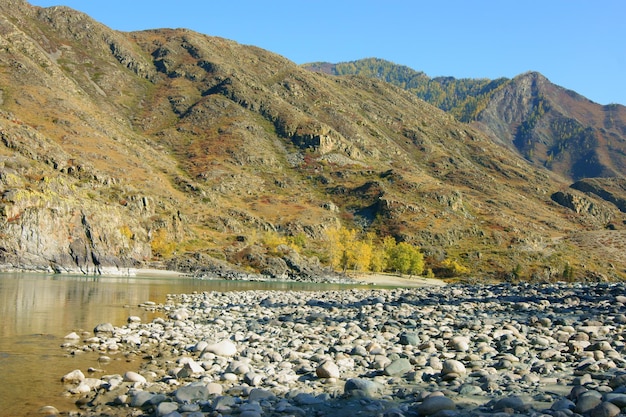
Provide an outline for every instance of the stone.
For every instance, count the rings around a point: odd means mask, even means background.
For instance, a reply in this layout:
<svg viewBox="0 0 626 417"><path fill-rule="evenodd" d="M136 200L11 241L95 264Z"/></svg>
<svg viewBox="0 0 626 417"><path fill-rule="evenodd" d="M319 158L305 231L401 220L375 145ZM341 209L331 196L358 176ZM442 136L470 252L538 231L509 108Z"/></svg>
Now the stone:
<svg viewBox="0 0 626 417"><path fill-rule="evenodd" d="M249 401L257 401L270 400L276 398L274 394L270 391L263 389L255 388L250 391L248 398Z"/></svg>
<svg viewBox="0 0 626 417"><path fill-rule="evenodd" d="M263 375L250 371L251 372L247 372L244 376L244 382L249 385L253 387L258 387L262 383L264 378Z"/></svg>
<svg viewBox="0 0 626 417"><path fill-rule="evenodd" d="M418 346L421 344L421 340L418 334L413 332L404 332L400 335L399 340L400 345L405 345Z"/></svg>
<svg viewBox="0 0 626 417"><path fill-rule="evenodd" d="M239 414L239 417L262 417L262 415L260 412L252 410L245 410Z"/></svg>
<svg viewBox="0 0 626 417"><path fill-rule="evenodd" d="M464 364L457 360L452 359L448 359L443 362L442 370L441 371L442 375L453 374L462 375L466 374L466 369Z"/></svg>
<svg viewBox="0 0 626 417"><path fill-rule="evenodd" d="M383 387L380 383L366 379L360 378L352 378L347 380L344 386L344 392L346 395L358 397L373 398L377 396L382 393Z"/></svg>
<svg viewBox="0 0 626 417"><path fill-rule="evenodd" d="M459 389L459 394L468 396L475 395L480 395L484 394L483 390L478 385L470 384L463 384Z"/></svg>
<svg viewBox="0 0 626 417"><path fill-rule="evenodd" d="M205 352L209 352L219 356L229 357L234 356L237 352L237 348L235 344L231 341L226 339L217 343L208 345L204 350Z"/></svg>
<svg viewBox="0 0 626 417"><path fill-rule="evenodd" d="M358 345L353 348L351 352L351 355L357 356L366 357L368 356L368 352L366 348L364 346L360 345Z"/></svg>
<svg viewBox="0 0 626 417"><path fill-rule="evenodd" d="M69 383L79 383L85 380L85 376L81 370L74 370L64 375L61 379L62 382Z"/></svg>
<svg viewBox="0 0 626 417"><path fill-rule="evenodd" d="M210 394L208 386L201 383L194 383L182 387L177 389L174 393L174 397L177 402L182 403L190 403L196 401L207 400Z"/></svg>
<svg viewBox="0 0 626 417"><path fill-rule="evenodd" d="M509 409L509 410L513 410L517 412L523 412L527 411L530 407L521 397L514 395L508 397L502 398L495 402L494 407L493 407L495 411L501 411Z"/></svg>
<svg viewBox="0 0 626 417"><path fill-rule="evenodd" d="M572 401L568 399L563 398L554 402L550 408L552 410L558 411L559 410L574 410L576 404Z"/></svg>
<svg viewBox="0 0 626 417"><path fill-rule="evenodd" d="M455 336L450 340L449 344L451 348L455 350L460 352L464 352L468 351L470 347L468 338L463 336Z"/></svg>
<svg viewBox="0 0 626 417"><path fill-rule="evenodd" d="M85 394L90 392L92 388L88 385L83 381L84 382L81 382L76 386L68 390L72 394Z"/></svg>
<svg viewBox="0 0 626 417"><path fill-rule="evenodd" d="M626 394L624 393L619 393L612 392L604 394L604 398L605 400L610 402L621 408L622 408L626 407Z"/></svg>
<svg viewBox="0 0 626 417"><path fill-rule="evenodd" d="M304 406L309 405L320 404L325 402L325 397L318 396L308 393L300 393L293 397L293 401L298 405Z"/></svg>
<svg viewBox="0 0 626 417"><path fill-rule="evenodd" d="M130 404L132 407L136 407L140 408L146 406L152 405L151 401L155 395L155 394L145 391L136 391L131 398Z"/></svg>
<svg viewBox="0 0 626 417"><path fill-rule="evenodd" d="M202 374L205 373L205 369L199 364L197 362L190 358L184 358L184 361L180 361L182 362L185 369L188 370L189 374L192 375Z"/></svg>
<svg viewBox="0 0 626 417"><path fill-rule="evenodd" d="M413 366L407 358L400 358L393 361L388 365L384 369L383 373L388 376L403 375L413 370Z"/></svg>
<svg viewBox="0 0 626 417"><path fill-rule="evenodd" d="M40 408L39 407L38 412L39 414L45 416L58 416L59 414L59 410L52 406L44 406Z"/></svg>
<svg viewBox="0 0 626 417"><path fill-rule="evenodd" d="M97 325L96 325L93 331L95 334L102 333L113 333L115 330L114 326L110 323L102 323Z"/></svg>
<svg viewBox="0 0 626 417"><path fill-rule="evenodd" d="M602 398L590 392L585 392L578 397L574 411L580 414L585 414L589 412L602 403Z"/></svg>
<svg viewBox="0 0 626 417"><path fill-rule="evenodd" d="M169 318L173 320L179 321L183 321L188 319L189 317L189 313L186 309L182 308L184 309L179 309L174 311L170 313Z"/></svg>
<svg viewBox="0 0 626 417"><path fill-rule="evenodd" d="M339 378L340 374L338 366L333 362L327 361L319 365L316 369L316 374L318 378Z"/></svg>
<svg viewBox="0 0 626 417"><path fill-rule="evenodd" d="M447 410L455 410L456 406L453 400L444 396L438 395L427 397L423 402L416 407L419 415L429 416Z"/></svg>
<svg viewBox="0 0 626 417"><path fill-rule="evenodd" d="M178 410L178 404L171 402L161 402L156 408L156 413L157 417L162 417L168 415L173 412Z"/></svg>
<svg viewBox="0 0 626 417"><path fill-rule="evenodd" d="M238 404L239 400L234 397L226 395L227 396L219 396L213 400L212 406L214 410L220 412L224 412L230 414L229 411L231 411L232 407Z"/></svg>
<svg viewBox="0 0 626 417"><path fill-rule="evenodd" d="M144 385L147 381L145 377L137 373L132 371L129 371L124 374L124 381L138 383L144 383Z"/></svg>
<svg viewBox="0 0 626 417"><path fill-rule="evenodd" d="M80 338L80 337L76 332L72 332L63 337L65 338L63 339L72 340L79 340Z"/></svg>
<svg viewBox="0 0 626 417"><path fill-rule="evenodd" d="M206 385L207 390L209 395L222 395L223 391L223 387L220 383L211 382Z"/></svg>
<svg viewBox="0 0 626 417"><path fill-rule="evenodd" d="M615 417L620 414L621 410L618 406L610 402L605 401L601 403L597 406L591 410L590 415L592 417Z"/></svg>

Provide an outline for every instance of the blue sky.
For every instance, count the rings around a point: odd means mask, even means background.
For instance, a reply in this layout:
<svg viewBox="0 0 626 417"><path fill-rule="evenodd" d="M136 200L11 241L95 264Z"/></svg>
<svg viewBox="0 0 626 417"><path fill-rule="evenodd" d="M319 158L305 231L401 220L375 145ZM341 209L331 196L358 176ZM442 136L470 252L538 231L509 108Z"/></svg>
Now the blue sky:
<svg viewBox="0 0 626 417"><path fill-rule="evenodd" d="M626 105L626 1L622 0L389 0L231 0L227 1L196 0L30 0L30 4L40 6L65 5L84 12L113 29L125 31L161 28L188 28L208 35L224 37L244 44L254 45L282 55L298 64L318 61L341 62L370 57L382 58L424 72L431 77L444 76L482 78L513 77L527 71L538 71L554 83L575 91L600 104L618 103Z"/></svg>

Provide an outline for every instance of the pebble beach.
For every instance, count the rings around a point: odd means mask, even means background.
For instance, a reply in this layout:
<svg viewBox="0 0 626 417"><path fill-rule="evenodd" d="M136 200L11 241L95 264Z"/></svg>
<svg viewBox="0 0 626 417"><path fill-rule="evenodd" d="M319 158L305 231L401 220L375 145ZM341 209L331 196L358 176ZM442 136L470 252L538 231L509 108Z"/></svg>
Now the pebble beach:
<svg viewBox="0 0 626 417"><path fill-rule="evenodd" d="M59 376L67 396L76 397L76 410L57 410L53 404L40 410L49 415L190 417L231 415L245 417L270 416L496 416L519 415L564 417L571 416L614 417L626 410L626 285L622 283L558 284L439 285L386 289L350 289L335 291L265 291L209 292L169 296L164 304L147 302L141 307L161 314L146 324L131 315L126 323L96 323L92 333L69 333L62 347L69 355L99 351L98 360L91 369L76 369ZM107 362L122 354L142 357L141 367L118 375L106 373Z"/></svg>

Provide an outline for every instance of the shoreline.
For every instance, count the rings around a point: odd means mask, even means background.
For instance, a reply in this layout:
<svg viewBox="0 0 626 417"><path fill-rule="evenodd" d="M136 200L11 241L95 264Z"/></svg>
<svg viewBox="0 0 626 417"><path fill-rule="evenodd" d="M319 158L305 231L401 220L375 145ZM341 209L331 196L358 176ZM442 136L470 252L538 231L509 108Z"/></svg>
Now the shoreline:
<svg viewBox="0 0 626 417"><path fill-rule="evenodd" d="M360 274L352 278L357 282L363 282L373 286L385 286L404 287L408 288L415 287L422 287L435 286L439 287L448 285L447 283L440 279L417 276L411 278L402 276L377 273L375 274Z"/></svg>

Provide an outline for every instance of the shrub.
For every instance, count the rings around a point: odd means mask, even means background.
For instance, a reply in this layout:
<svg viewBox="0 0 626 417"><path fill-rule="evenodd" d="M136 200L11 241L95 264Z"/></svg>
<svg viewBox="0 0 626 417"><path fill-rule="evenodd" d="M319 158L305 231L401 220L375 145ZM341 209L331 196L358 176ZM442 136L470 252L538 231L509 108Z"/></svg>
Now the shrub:
<svg viewBox="0 0 626 417"><path fill-rule="evenodd" d="M153 256L161 258L166 258L172 255L175 248L175 243L169 240L168 233L166 229L161 228L154 232L150 243Z"/></svg>

